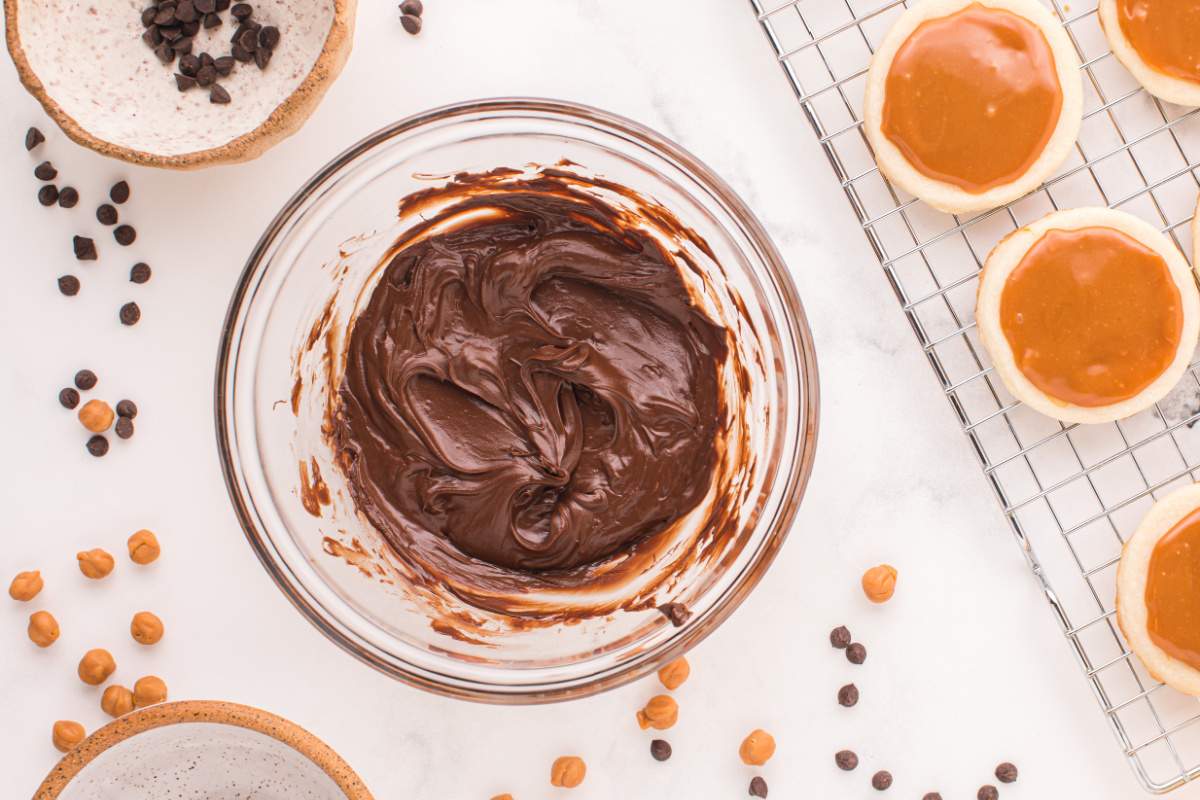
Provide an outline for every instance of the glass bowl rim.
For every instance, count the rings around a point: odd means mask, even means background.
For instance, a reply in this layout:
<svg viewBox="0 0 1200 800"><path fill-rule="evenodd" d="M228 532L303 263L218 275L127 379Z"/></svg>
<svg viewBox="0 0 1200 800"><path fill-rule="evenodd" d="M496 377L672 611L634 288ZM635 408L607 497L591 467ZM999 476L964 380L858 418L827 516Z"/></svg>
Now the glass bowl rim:
<svg viewBox="0 0 1200 800"><path fill-rule="evenodd" d="M589 696L629 683L685 653L719 627L740 605L766 573L788 535L811 476L818 438L819 386L815 349L804 309L783 257L754 213L723 179L687 150L648 127L616 114L570 101L529 97L496 97L453 103L417 113L374 131L333 158L298 189L273 218L251 252L232 293L219 340L214 386L215 435L220 463L229 498L247 541L270 577L293 606L330 641L361 662L404 683L440 695L480 702L507 704L547 703ZM548 114L578 124L595 124L632 139L636 144L682 169L713 194L753 247L784 310L780 336L782 346L790 347L797 363L796 387L785 395L798 404L796 435L803 438L785 472L776 477L786 482L773 523L743 573L694 626L686 625L651 658L634 659L596 678L583 678L559 688L491 689L482 684L445 683L377 655L352 632L306 598L307 588L293 582L274 556L270 532L260 531L238 481L242 468L232 437L235 343L241 341L239 317L251 289L265 266L264 255L297 210L340 170L395 138L427 125L479 114L505 112Z"/></svg>

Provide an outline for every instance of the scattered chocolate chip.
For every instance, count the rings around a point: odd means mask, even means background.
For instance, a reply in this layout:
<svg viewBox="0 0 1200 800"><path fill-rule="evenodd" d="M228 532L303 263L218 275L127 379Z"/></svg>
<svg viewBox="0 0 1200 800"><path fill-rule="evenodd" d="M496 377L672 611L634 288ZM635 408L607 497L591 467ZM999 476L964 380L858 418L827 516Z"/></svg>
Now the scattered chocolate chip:
<svg viewBox="0 0 1200 800"><path fill-rule="evenodd" d="M216 104L228 104L231 100L229 93L219 84L214 84L211 89L210 94L210 102Z"/></svg>
<svg viewBox="0 0 1200 800"><path fill-rule="evenodd" d="M211 14L216 12L216 4L215 0L193 0L194 9L201 14Z"/></svg>
<svg viewBox="0 0 1200 800"><path fill-rule="evenodd" d="M855 685L851 683L840 688L837 695L838 702L841 706L849 708L855 706L859 700L859 691Z"/></svg>
<svg viewBox="0 0 1200 800"><path fill-rule="evenodd" d="M197 78L185 75L181 73L176 73L174 77L176 82L177 88L181 93L197 86L198 82Z"/></svg>
<svg viewBox="0 0 1200 800"><path fill-rule="evenodd" d="M181 25L181 31L184 36L189 37L194 37L199 32L201 23L198 19L197 20L186 22Z"/></svg>
<svg viewBox="0 0 1200 800"><path fill-rule="evenodd" d="M211 86L216 82L217 74L216 70L214 66L205 66L200 68L195 77L198 84L202 87L206 88Z"/></svg>
<svg viewBox="0 0 1200 800"><path fill-rule="evenodd" d="M149 28L143 33L141 38L146 45L152 49L156 48L162 43L163 39L162 35L159 29L155 26Z"/></svg>
<svg viewBox="0 0 1200 800"><path fill-rule="evenodd" d="M158 29L163 41L168 43L173 42L180 38L183 34L181 28L175 25L169 26L160 26Z"/></svg>
<svg viewBox="0 0 1200 800"><path fill-rule="evenodd" d="M197 73L201 66L200 59L197 55L189 54L180 58L178 66L179 72L185 76L192 77L196 77Z"/></svg>
<svg viewBox="0 0 1200 800"><path fill-rule="evenodd" d="M77 295L81 287L79 279L73 275L68 274L59 277L57 282L59 290L64 296L73 296Z"/></svg>
<svg viewBox="0 0 1200 800"><path fill-rule="evenodd" d="M184 55L191 54L193 47L193 39L189 36L178 38L172 45L172 50L178 55Z"/></svg>
<svg viewBox="0 0 1200 800"><path fill-rule="evenodd" d="M80 400L79 392L75 389L70 387L66 387L59 391L58 399L61 405L67 409L73 409L77 407Z"/></svg>
<svg viewBox="0 0 1200 800"><path fill-rule="evenodd" d="M82 261L97 260L97 251L94 241L90 238L77 235L73 237L73 248L76 259Z"/></svg>
<svg viewBox="0 0 1200 800"><path fill-rule="evenodd" d="M854 664L863 664L866 658L866 648L860 643L855 642L848 645L846 649L846 656L849 661Z"/></svg>
<svg viewBox="0 0 1200 800"><path fill-rule="evenodd" d="M830 642L833 647L837 649L844 649L852 642L850 631L844 626L840 626L833 629L830 634Z"/></svg>
<svg viewBox="0 0 1200 800"><path fill-rule="evenodd" d="M672 748L668 741L660 739L655 739L651 741L650 750L652 757L656 760L661 762L666 761L672 756Z"/></svg>
<svg viewBox="0 0 1200 800"><path fill-rule="evenodd" d="M273 51L279 43L281 38L278 28L274 26L265 26L259 33L259 46Z"/></svg>
<svg viewBox="0 0 1200 800"><path fill-rule="evenodd" d="M39 129L35 127L30 127L27 131L25 138L25 149L30 152L45 141L45 137Z"/></svg>
<svg viewBox="0 0 1200 800"><path fill-rule="evenodd" d="M234 43L231 48L231 54L234 59L243 63L247 63L253 60L253 53L244 48L240 44Z"/></svg>
<svg viewBox="0 0 1200 800"><path fill-rule="evenodd" d="M121 246L130 246L136 239L136 230L131 226L127 224L122 224L114 229L114 238Z"/></svg>
<svg viewBox="0 0 1200 800"><path fill-rule="evenodd" d="M884 791L891 787L893 780L891 773L885 770L881 770L872 775L872 787L879 791Z"/></svg>
<svg viewBox="0 0 1200 800"><path fill-rule="evenodd" d="M261 70L265 70L269 63L272 55L272 51L264 48L260 48L254 51L254 60L257 67Z"/></svg>
<svg viewBox="0 0 1200 800"><path fill-rule="evenodd" d="M254 29L250 27L244 27L238 35L235 41L248 51L254 51L258 45L258 32Z"/></svg>
<svg viewBox="0 0 1200 800"><path fill-rule="evenodd" d="M121 399L116 406L116 412L119 417L126 417L132 419L136 417L138 412L138 408L132 400L126 399Z"/></svg>
<svg viewBox="0 0 1200 800"><path fill-rule="evenodd" d="M118 213L116 208L112 205L107 203L99 206L96 211L96 218L102 224L108 226L115 225L118 220Z"/></svg>
<svg viewBox="0 0 1200 800"><path fill-rule="evenodd" d="M109 442L103 435L93 435L87 442L86 447L89 453L95 457L101 457L107 454L109 447Z"/></svg>
<svg viewBox="0 0 1200 800"><path fill-rule="evenodd" d="M77 388L84 391L94 388L98 381L97 375L92 371L88 369L84 369L77 372L74 377L74 383Z"/></svg>
<svg viewBox="0 0 1200 800"><path fill-rule="evenodd" d="M140 320L141 316L140 308L136 303L131 301L123 305L119 311L119 317L120 321L123 325L130 326L134 325Z"/></svg>
<svg viewBox="0 0 1200 800"><path fill-rule="evenodd" d="M401 17L401 23L404 30L411 35L416 35L420 32L422 25L421 17L411 14L403 14Z"/></svg>
<svg viewBox="0 0 1200 800"><path fill-rule="evenodd" d="M231 4L231 0L216 0L216 12L219 13L229 10Z"/></svg>
<svg viewBox="0 0 1200 800"><path fill-rule="evenodd" d="M999 794L998 789L992 785L983 785L978 791L976 796L978 800L998 800Z"/></svg>
<svg viewBox="0 0 1200 800"><path fill-rule="evenodd" d="M160 26L170 25L175 21L174 13L174 7L164 4L160 6L153 19L153 24Z"/></svg>
<svg viewBox="0 0 1200 800"><path fill-rule="evenodd" d="M145 262L140 262L132 266L130 273L130 281L136 284L143 284L149 281L151 277L151 269Z"/></svg>
<svg viewBox="0 0 1200 800"><path fill-rule="evenodd" d="M50 181L57 177L58 173L50 161L44 161L37 165L34 170L35 177L43 181Z"/></svg>
<svg viewBox="0 0 1200 800"><path fill-rule="evenodd" d="M197 10L191 0L181 0L178 4L174 12L175 19L181 22L185 23L194 21L198 19Z"/></svg>
<svg viewBox="0 0 1200 800"><path fill-rule="evenodd" d="M1018 777L1018 771L1016 766L1009 762L1003 762L996 767L994 775L1001 783L1012 783L1016 781Z"/></svg>
<svg viewBox="0 0 1200 800"><path fill-rule="evenodd" d="M215 59L212 66L216 69L217 73L222 76L228 76L232 71L236 64L236 59L232 56L223 56Z"/></svg>
<svg viewBox="0 0 1200 800"><path fill-rule="evenodd" d="M122 416L117 419L115 425L115 432L118 437L124 440L131 438L134 433L134 424L131 418Z"/></svg>
<svg viewBox="0 0 1200 800"><path fill-rule="evenodd" d="M423 12L423 5L421 0L404 0L399 7L402 14L417 16L421 16Z"/></svg>
<svg viewBox="0 0 1200 800"><path fill-rule="evenodd" d="M240 2L233 5L230 12L233 17L239 21L247 19L252 15L253 9L251 5L247 3L242 3Z"/></svg>
<svg viewBox="0 0 1200 800"><path fill-rule="evenodd" d="M51 206L58 200L59 194L59 190L52 184L46 184L39 188L37 197L40 204L47 207Z"/></svg>
<svg viewBox="0 0 1200 800"><path fill-rule="evenodd" d="M858 757L855 752L848 750L843 750L835 753L835 762L838 768L844 771L851 771L857 768L859 761Z"/></svg>
<svg viewBox="0 0 1200 800"><path fill-rule="evenodd" d="M922 798L922 800L943 800L942 796L937 792L930 792L925 794Z"/></svg>
<svg viewBox="0 0 1200 800"><path fill-rule="evenodd" d="M144 9L141 14L141 20L143 27L149 28L151 26L155 24L154 21L158 11L157 7L152 6Z"/></svg>
<svg viewBox="0 0 1200 800"><path fill-rule="evenodd" d="M175 52L165 41L156 47L154 51L160 61L164 64L169 64L173 62L175 58Z"/></svg>
<svg viewBox="0 0 1200 800"><path fill-rule="evenodd" d="M214 59L208 52L202 52L199 56L199 63L201 67L206 66L212 66L216 63Z"/></svg>
<svg viewBox="0 0 1200 800"><path fill-rule="evenodd" d="M224 23L218 14L214 13L209 13L204 16L203 21L203 27L206 29L212 29L220 26Z"/></svg>
<svg viewBox="0 0 1200 800"><path fill-rule="evenodd" d="M768 788L765 780L761 776L757 776L751 779L749 787L749 796L760 798L768 798Z"/></svg>
<svg viewBox="0 0 1200 800"><path fill-rule="evenodd" d="M666 616L675 627L682 627L693 614L684 603L669 602L658 607L658 610Z"/></svg>
<svg viewBox="0 0 1200 800"><path fill-rule="evenodd" d="M58 197L58 203L60 207L69 209L77 205L79 198L79 193L75 188L68 186L59 190Z"/></svg>

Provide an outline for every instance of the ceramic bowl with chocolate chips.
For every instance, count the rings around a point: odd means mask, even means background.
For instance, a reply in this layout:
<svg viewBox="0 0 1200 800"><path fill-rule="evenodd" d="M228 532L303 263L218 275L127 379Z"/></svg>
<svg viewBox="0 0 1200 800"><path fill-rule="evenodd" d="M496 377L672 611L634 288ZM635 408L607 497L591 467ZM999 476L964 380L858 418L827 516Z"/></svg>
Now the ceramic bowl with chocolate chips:
<svg viewBox="0 0 1200 800"><path fill-rule="evenodd" d="M495 100L443 108L393 125L350 148L297 193L267 230L235 291L222 342L217 390L218 432L228 487L250 542L275 580L299 609L338 645L386 673L437 692L497 702L538 702L584 695L634 679L665 664L717 627L757 583L785 538L812 465L817 417L815 361L803 311L782 260L749 210L719 178L679 147L630 121L577 105L541 100Z"/></svg>

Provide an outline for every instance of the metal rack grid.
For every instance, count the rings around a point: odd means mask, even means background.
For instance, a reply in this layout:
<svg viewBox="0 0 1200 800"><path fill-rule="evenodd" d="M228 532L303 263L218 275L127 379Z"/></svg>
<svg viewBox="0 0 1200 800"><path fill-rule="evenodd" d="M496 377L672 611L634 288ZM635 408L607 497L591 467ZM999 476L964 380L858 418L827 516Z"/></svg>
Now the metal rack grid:
<svg viewBox="0 0 1200 800"><path fill-rule="evenodd" d="M870 55L909 0L750 0L753 10L820 141L1019 543L1126 757L1146 790L1167 792L1200 775L1200 705L1154 680L1127 648L1114 620L1115 575L1121 548L1155 498L1200 476L1200 362L1194 360L1180 386L1152 409L1117 423L1082 426L1059 424L1015 402L998 379L979 342L974 323L974 303L981 260L1001 237L1052 210L1087 205L1121 208L1154 223L1189 255L1192 249L1190 225L1200 186L1200 112L1163 104L1143 91L1112 55L1100 28L1094 0L1051 0L1083 63L1084 121L1074 153L1060 171L1035 192L1007 206L972 216L941 214L890 185L879 172L861 128L862 97Z"/></svg>

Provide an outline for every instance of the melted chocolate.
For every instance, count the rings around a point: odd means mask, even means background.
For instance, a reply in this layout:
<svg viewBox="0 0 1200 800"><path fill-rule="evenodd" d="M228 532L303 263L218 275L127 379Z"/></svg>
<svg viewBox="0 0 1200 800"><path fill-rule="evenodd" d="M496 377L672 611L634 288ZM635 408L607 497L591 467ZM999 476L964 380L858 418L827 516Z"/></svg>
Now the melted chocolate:
<svg viewBox="0 0 1200 800"><path fill-rule="evenodd" d="M718 436L727 422L717 375L726 357L726 332L692 304L675 262L652 238L599 200L538 189L535 181L513 191L470 197L442 211L394 246L380 280L353 322L332 430L355 502L396 550L422 546L436 536L476 560L517 572L568 570L595 563L651 537L699 505L712 485Z"/></svg>

